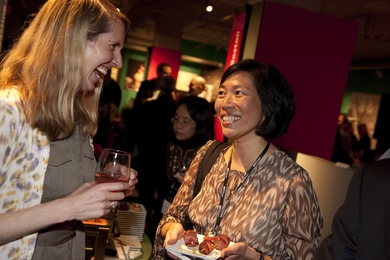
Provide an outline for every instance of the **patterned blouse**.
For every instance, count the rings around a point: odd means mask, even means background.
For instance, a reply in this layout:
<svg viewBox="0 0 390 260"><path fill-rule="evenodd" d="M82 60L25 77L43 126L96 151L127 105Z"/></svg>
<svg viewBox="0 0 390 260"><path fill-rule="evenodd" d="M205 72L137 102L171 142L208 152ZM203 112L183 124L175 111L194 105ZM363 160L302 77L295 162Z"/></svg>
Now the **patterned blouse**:
<svg viewBox="0 0 390 260"><path fill-rule="evenodd" d="M48 164L50 149L50 144L47 138L39 130L31 128L26 120L17 90L0 90L0 213L10 212L34 206L40 204L42 196L44 178ZM34 252L37 236L37 232L0 246L0 259L31 259Z"/></svg>
<svg viewBox="0 0 390 260"><path fill-rule="evenodd" d="M255 249L260 250L273 259L297 259L301 260L312 259L314 251L318 245L323 224L323 220L318 201L310 178L305 170L297 164L285 153L278 149L256 166L242 187L236 192L236 188L244 177L245 173L232 170L229 176L228 186L223 207L223 215L218 232L227 234L232 242L242 242ZM227 166L223 155L227 148L219 156L206 178L198 195L191 201L198 165L212 141L201 148L194 159L182 184L171 206L161 220L157 229L154 248L155 260L167 258L161 235L161 229L167 222L181 222L188 216L197 233L207 235L209 231L213 231L216 223L217 211L220 199Z"/></svg>

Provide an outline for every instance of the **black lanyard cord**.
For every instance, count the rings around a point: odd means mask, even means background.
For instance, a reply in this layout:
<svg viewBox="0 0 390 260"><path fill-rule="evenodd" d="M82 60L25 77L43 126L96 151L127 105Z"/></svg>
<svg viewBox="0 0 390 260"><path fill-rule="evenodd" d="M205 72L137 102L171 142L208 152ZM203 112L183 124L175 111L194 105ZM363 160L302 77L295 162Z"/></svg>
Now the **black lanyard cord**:
<svg viewBox="0 0 390 260"><path fill-rule="evenodd" d="M228 183L228 178L230 174L231 163L232 159L232 155L233 149L232 149L229 160L226 172L223 186L220 201L220 203L218 207L216 223L214 229L214 235L217 235L217 231L219 228L222 218L225 214L227 209L230 202L230 200L227 204L225 208L225 212L223 214L222 210L223 204ZM237 192L243 185L243 184L247 179L253 170L257 165L268 150L269 146L270 146L270 142L268 141L267 145L257 158L249 169L246 173L245 176L239 185L236 190Z"/></svg>

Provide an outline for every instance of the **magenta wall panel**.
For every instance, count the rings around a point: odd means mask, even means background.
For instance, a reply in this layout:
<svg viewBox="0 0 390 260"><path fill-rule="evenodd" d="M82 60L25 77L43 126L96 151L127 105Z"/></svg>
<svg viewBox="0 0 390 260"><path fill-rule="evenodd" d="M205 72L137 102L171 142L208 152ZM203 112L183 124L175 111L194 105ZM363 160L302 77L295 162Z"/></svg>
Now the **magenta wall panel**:
<svg viewBox="0 0 390 260"><path fill-rule="evenodd" d="M160 63L165 62L171 65L172 69L172 76L177 79L177 77L179 69L181 62L181 57L182 53L179 51L165 48L156 46L155 46L151 48L148 70L147 79L151 79L156 77L157 76L156 71L157 67Z"/></svg>
<svg viewBox="0 0 390 260"><path fill-rule="evenodd" d="M224 70L225 70L233 64L237 62L241 57L240 56L241 47L244 35L246 18L246 11L245 11L235 15L235 16L232 29L230 38L229 47L226 59L225 66Z"/></svg>
<svg viewBox="0 0 390 260"><path fill-rule="evenodd" d="M273 143L283 148L321 157L330 160L337 126L337 119L345 89L358 28L357 23L307 10L267 1L264 7L256 52L255 59L272 64L280 70L290 83L294 91L296 102L296 115L287 134Z"/></svg>

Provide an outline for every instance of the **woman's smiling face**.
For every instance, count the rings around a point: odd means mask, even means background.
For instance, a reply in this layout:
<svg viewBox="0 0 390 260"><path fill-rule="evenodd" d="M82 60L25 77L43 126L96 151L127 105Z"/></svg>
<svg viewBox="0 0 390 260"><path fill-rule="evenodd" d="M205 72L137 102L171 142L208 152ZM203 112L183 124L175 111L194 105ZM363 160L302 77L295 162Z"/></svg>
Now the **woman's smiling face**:
<svg viewBox="0 0 390 260"><path fill-rule="evenodd" d="M264 117L261 107L261 101L258 95L249 73L241 71L229 76L220 86L218 92L218 96L215 102L215 109L221 123L223 134L228 138L234 139L249 137L256 135L255 130L256 128L261 122Z"/></svg>
<svg viewBox="0 0 390 260"><path fill-rule="evenodd" d="M87 40L84 58L84 67L85 79L82 91L93 91L95 87L99 86L99 82L103 80L109 69L113 67L120 68L122 67L122 62L121 49L123 48L125 39L125 27L123 22L116 17L113 21L109 32L105 33L99 34L95 40Z"/></svg>

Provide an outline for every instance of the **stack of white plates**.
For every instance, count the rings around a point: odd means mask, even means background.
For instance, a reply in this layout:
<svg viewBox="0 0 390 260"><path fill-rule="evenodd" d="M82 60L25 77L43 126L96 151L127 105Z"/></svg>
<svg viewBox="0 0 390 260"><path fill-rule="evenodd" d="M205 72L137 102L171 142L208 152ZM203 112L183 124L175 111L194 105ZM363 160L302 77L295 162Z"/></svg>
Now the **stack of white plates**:
<svg viewBox="0 0 390 260"><path fill-rule="evenodd" d="M141 242L142 240L145 227L146 213L145 207L141 204L135 203L129 203L129 210L125 210L117 209L117 221L121 234L128 235L136 236Z"/></svg>

